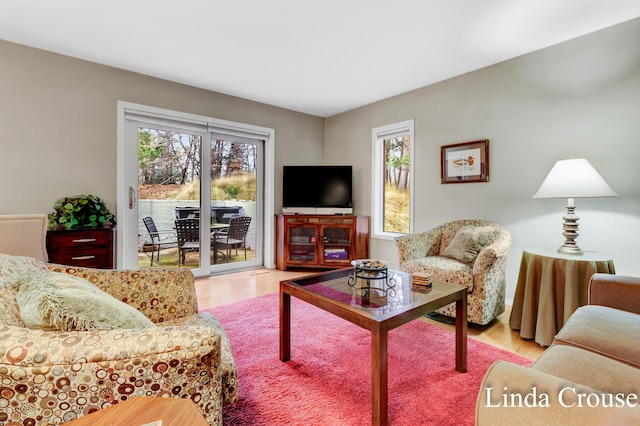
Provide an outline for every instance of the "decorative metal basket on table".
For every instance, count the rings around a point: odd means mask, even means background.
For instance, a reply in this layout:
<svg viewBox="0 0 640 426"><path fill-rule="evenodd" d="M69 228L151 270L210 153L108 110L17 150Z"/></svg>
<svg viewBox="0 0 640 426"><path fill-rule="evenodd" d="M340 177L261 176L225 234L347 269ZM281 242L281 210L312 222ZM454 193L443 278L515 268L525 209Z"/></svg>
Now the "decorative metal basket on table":
<svg viewBox="0 0 640 426"><path fill-rule="evenodd" d="M387 304L389 297L395 296L395 290L396 282L393 277L389 277L388 270L388 262L384 261L368 259L359 259L351 262L354 267L353 275L349 276L348 281L349 286L354 287L354 294L360 298L360 306L367 307L374 305L383 306Z"/></svg>

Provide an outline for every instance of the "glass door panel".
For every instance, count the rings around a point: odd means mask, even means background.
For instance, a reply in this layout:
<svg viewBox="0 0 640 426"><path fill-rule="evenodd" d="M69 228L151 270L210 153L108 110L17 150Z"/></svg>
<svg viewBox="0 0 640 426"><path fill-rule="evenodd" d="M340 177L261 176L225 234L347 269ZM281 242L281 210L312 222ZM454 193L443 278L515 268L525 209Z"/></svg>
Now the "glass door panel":
<svg viewBox="0 0 640 426"><path fill-rule="evenodd" d="M260 182L261 160L262 141L245 141L240 138L226 139L212 137L210 144L211 212L212 225L213 263L220 269L239 268L262 262L262 255L258 236L261 220L258 207Z"/></svg>
<svg viewBox="0 0 640 426"><path fill-rule="evenodd" d="M195 219L200 218L200 153L203 136L182 132L142 127L138 127L138 232L139 238L138 267L184 267L193 269L201 267L200 257L201 245L198 231L189 233L181 227L177 227L176 220ZM196 219L196 226L200 225Z"/></svg>

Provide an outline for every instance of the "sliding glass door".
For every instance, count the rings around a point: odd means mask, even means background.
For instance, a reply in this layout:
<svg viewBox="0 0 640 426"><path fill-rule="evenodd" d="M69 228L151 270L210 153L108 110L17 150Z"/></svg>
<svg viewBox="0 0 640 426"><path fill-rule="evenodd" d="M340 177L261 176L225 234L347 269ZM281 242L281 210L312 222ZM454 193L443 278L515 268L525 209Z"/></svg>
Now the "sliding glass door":
<svg viewBox="0 0 640 426"><path fill-rule="evenodd" d="M124 131L124 144L119 162L123 163L119 171L119 194L126 194L127 208L119 208L119 251L120 267L131 268L189 268L198 276L219 272L264 266L264 153L265 139L229 130L223 126L203 125L199 123L182 123L175 119L131 113L125 114Z"/></svg>

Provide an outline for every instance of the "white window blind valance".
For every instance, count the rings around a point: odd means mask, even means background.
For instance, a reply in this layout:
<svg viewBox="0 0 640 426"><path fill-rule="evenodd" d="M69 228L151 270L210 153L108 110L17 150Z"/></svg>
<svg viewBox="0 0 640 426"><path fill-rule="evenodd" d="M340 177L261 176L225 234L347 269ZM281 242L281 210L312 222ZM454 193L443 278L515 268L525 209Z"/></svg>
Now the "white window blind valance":
<svg viewBox="0 0 640 426"><path fill-rule="evenodd" d="M255 126L211 118L187 115L178 113L164 114L160 112L143 111L139 111L131 109L125 109L125 119L140 122L152 126L165 127L169 127L189 133L212 133L213 138L227 140L234 140L253 143L257 140L267 140L271 137L272 130L262 128Z"/></svg>
<svg viewBox="0 0 640 426"><path fill-rule="evenodd" d="M208 127L206 122L198 122L194 120L183 120L175 116L172 116L127 110L125 110L125 119L140 122L150 126L165 127L170 127L188 133L207 133Z"/></svg>
<svg viewBox="0 0 640 426"><path fill-rule="evenodd" d="M377 139L387 140L388 139L400 137L405 135L410 132L413 125L413 120L407 120L407 121L396 123L389 125L376 128L374 130L375 135Z"/></svg>

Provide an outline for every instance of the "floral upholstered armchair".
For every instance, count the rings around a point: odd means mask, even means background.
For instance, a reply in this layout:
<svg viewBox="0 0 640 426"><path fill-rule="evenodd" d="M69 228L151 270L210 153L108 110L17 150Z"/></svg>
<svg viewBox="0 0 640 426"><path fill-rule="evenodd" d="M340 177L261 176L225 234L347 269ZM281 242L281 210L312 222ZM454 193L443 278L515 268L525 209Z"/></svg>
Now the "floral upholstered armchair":
<svg viewBox="0 0 640 426"><path fill-rule="evenodd" d="M424 232L397 237L396 242L401 270L409 273L420 272L430 275L433 281L452 283L465 286L468 290L468 321L482 325L486 324L505 311L506 273L506 266L511 247L511 237L508 231L498 224L481 220L458 220L446 223ZM451 304L437 310L438 313L455 318L455 305Z"/></svg>
<svg viewBox="0 0 640 426"><path fill-rule="evenodd" d="M0 401L0 425L27 424L49 425L64 423L136 396L190 398L210 425L222 425L222 405L236 401L238 393L237 371L227 336L216 318L208 313L198 314L193 276L189 270L170 269L153 269L141 271L88 269L48 264L33 258L0 254ZM110 329L105 327L59 330L51 327L27 328L25 304L33 294L24 295L26 287L37 286L39 282L54 282L58 280L85 281L103 296L98 306L113 300L131 310L148 322L148 326ZM56 293L48 287L41 287L45 296L57 303L64 295L63 291ZM69 312L59 308L57 316L68 326Z"/></svg>

